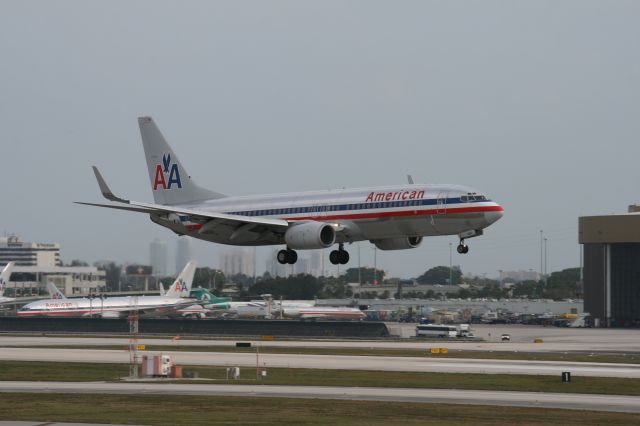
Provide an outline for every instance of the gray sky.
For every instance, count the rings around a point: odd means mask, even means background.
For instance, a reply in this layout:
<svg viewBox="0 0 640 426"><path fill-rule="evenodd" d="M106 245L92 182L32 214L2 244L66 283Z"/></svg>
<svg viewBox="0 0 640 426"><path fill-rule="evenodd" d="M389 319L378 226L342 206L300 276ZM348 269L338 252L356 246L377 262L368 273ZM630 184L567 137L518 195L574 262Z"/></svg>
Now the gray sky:
<svg viewBox="0 0 640 426"><path fill-rule="evenodd" d="M98 164L115 193L141 201L152 201L136 117L151 114L193 177L202 185L227 194L250 194L404 183L407 172L422 183L456 183L477 187L506 207L505 216L480 238L469 240L470 254L453 258L465 271L496 276L499 269L540 269L539 230L547 232L550 271L578 265L577 216L625 211L628 203L638 201L640 142L640 2L632 1L385 1L204 1L200 2L120 1L4 1L0 8L0 127L2 202L0 225L3 231L20 234L24 240L62 243L62 259L149 261L149 242L158 237L174 245L173 233L151 223L145 215L72 205L72 200L101 201L90 165ZM378 264L397 276L414 276L435 265L449 263L449 245L456 237L426 239L418 250L378 253ZM220 246L202 242L194 243L200 263L217 267ZM362 245L362 263L372 263L372 245ZM260 249L259 271L268 249Z"/></svg>

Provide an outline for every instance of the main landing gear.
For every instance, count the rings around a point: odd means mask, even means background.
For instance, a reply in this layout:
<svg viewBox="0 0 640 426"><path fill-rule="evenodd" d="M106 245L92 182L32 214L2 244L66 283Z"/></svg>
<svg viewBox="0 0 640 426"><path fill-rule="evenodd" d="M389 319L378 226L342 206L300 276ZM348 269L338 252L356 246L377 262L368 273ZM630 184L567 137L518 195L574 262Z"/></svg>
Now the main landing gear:
<svg viewBox="0 0 640 426"><path fill-rule="evenodd" d="M335 265L339 264L343 265L348 263L350 257L348 252L343 248L343 243L339 243L339 249L331 251L329 257L330 262ZM294 264L297 262L298 256L295 250L289 249L280 250L277 254L277 261L281 264Z"/></svg>
<svg viewBox="0 0 640 426"><path fill-rule="evenodd" d="M295 250L287 249L285 250L280 250L277 255L277 261L281 264L294 264L297 262L298 256Z"/></svg>
<svg viewBox="0 0 640 426"><path fill-rule="evenodd" d="M343 265L348 263L349 259L349 253L343 249L344 245L343 243L339 243L339 249L331 251L329 258L330 262L335 265L339 264Z"/></svg>

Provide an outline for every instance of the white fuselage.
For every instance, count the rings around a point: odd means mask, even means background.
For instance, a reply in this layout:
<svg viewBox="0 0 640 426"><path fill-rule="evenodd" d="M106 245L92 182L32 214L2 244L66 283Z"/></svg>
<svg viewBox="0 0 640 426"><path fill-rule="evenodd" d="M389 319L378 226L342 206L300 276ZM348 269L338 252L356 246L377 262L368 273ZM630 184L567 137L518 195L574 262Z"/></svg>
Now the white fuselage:
<svg viewBox="0 0 640 426"><path fill-rule="evenodd" d="M86 298L70 299L50 299L33 302L26 305L16 313L19 316L27 317L40 316L71 317L117 317L132 310L137 310L142 315L161 315L165 312L170 312L184 306L187 302L195 302L189 299L159 296L126 296L124 297L108 297L103 299L97 298L90 299Z"/></svg>
<svg viewBox="0 0 640 426"><path fill-rule="evenodd" d="M327 319L342 319L359 320L365 318L366 314L357 308L347 307L310 306L312 307L283 307L283 315L290 318L309 319L318 319L322 318Z"/></svg>
<svg viewBox="0 0 640 426"><path fill-rule="evenodd" d="M336 242L349 242L407 237L416 237L459 234L469 231L480 230L490 225L502 216L503 208L474 189L456 185L430 185L409 184L398 186L267 195L261 196L237 196L179 205L183 208L253 217L282 219L291 222L317 221L330 223L345 229L336 235ZM185 214L151 215L152 220L181 234L218 243L238 245L258 245L285 244L282 235L267 232L249 241L230 238L236 229L223 223L212 229L204 227L205 223Z"/></svg>

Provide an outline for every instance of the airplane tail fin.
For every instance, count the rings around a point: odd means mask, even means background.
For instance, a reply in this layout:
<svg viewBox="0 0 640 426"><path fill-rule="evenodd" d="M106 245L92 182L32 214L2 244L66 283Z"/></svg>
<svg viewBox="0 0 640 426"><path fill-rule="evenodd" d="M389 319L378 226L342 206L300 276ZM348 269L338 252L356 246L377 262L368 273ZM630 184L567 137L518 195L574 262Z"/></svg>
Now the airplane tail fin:
<svg viewBox="0 0 640 426"><path fill-rule="evenodd" d="M190 293L191 297L195 298L200 301L214 304L215 303L225 303L231 301L231 299L227 297L220 297L216 296L210 292L206 289L202 288L195 288Z"/></svg>
<svg viewBox="0 0 640 426"><path fill-rule="evenodd" d="M46 287L50 296L51 299L67 299L67 297L56 287L54 283L49 281L48 283L47 281Z"/></svg>
<svg viewBox="0 0 640 426"><path fill-rule="evenodd" d="M186 265L180 274L166 292L165 295L167 297L177 298L184 297L189 297L190 292L194 276L197 263L194 261L189 261Z"/></svg>
<svg viewBox="0 0 640 426"><path fill-rule="evenodd" d="M155 203L167 205L180 204L211 199L216 199L226 197L221 194L198 186L191 178L167 142L151 117L140 117L138 120L153 194Z"/></svg>
<svg viewBox="0 0 640 426"><path fill-rule="evenodd" d="M0 297L2 297L3 296L6 285L10 280L11 275L15 262L10 262L5 266L0 274Z"/></svg>

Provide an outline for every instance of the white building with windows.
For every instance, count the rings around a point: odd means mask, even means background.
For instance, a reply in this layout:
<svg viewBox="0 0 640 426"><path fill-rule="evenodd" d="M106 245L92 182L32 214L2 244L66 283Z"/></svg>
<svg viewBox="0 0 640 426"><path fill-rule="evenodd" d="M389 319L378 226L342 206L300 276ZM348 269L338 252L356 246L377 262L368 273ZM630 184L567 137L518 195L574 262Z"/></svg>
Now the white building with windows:
<svg viewBox="0 0 640 426"><path fill-rule="evenodd" d="M6 286L5 291L16 296L33 296L46 294L46 282L53 282L66 296L97 294L106 291L106 272L95 267L91 266L15 266L11 275L10 281ZM0 269L4 266L0 264Z"/></svg>
<svg viewBox="0 0 640 426"><path fill-rule="evenodd" d="M53 266L61 266L60 253L60 246L56 243L37 243L20 241L18 236L13 235L8 237L0 237L0 266L5 266L9 261L14 261L17 266L36 266L40 267Z"/></svg>
<svg viewBox="0 0 640 426"><path fill-rule="evenodd" d="M46 290L46 283L51 281L66 295L87 295L91 293L97 293L105 290L106 284L106 272L95 267L87 266L63 266L60 257L60 245L56 243L45 243L23 242L16 236L0 238L0 270L9 262L14 261L16 265L6 286L5 296L13 297L18 296L32 296L44 294Z"/></svg>

